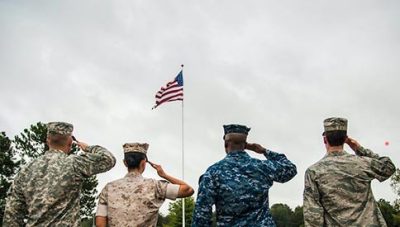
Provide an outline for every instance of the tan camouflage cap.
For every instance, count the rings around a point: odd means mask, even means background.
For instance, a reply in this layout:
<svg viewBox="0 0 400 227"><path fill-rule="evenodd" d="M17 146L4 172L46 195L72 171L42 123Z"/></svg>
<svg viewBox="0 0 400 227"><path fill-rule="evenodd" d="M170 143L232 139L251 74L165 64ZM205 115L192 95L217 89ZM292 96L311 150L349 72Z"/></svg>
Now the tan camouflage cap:
<svg viewBox="0 0 400 227"><path fill-rule="evenodd" d="M332 117L324 120L324 130L325 132L332 131L347 131L347 119L344 118Z"/></svg>
<svg viewBox="0 0 400 227"><path fill-rule="evenodd" d="M145 143L125 143L123 146L124 153L135 152L146 154L147 154L147 149L148 151L149 144Z"/></svg>
<svg viewBox="0 0 400 227"><path fill-rule="evenodd" d="M73 125L69 123L63 122L50 122L48 123L47 124L47 135L57 135L55 134L62 135L71 135L73 131Z"/></svg>

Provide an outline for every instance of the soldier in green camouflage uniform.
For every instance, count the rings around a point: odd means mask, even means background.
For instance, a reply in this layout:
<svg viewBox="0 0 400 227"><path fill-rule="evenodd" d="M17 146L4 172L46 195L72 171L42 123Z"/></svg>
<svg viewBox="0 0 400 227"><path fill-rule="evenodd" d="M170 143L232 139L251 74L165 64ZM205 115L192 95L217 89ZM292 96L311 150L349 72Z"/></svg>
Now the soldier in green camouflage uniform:
<svg viewBox="0 0 400 227"><path fill-rule="evenodd" d="M85 152L81 155L68 154L70 153L73 140L72 137L73 126L71 124L62 122L52 122L47 124L47 142L49 146L49 150L42 156L34 160L21 169L14 179L13 183L9 190L5 210L3 224L5 226L72 226L76 227L80 225L80 219L79 215L80 205L80 192L84 178L103 172L110 170L115 164L115 158L108 150L100 146L89 146L82 142L78 142L78 146Z"/></svg>
<svg viewBox="0 0 400 227"><path fill-rule="evenodd" d="M386 226L385 221L372 194L371 183L372 179L377 179L382 182L390 177L395 172L395 167L391 160L387 157L380 157L370 150L363 147L355 140L347 137L347 120L343 118L329 118L324 121L324 142L326 146L327 154L319 161L307 169L305 176L304 203L304 214L305 226L341 226L345 227L354 226L364 227L369 226ZM349 154L343 150L344 143L349 145L356 155Z"/></svg>

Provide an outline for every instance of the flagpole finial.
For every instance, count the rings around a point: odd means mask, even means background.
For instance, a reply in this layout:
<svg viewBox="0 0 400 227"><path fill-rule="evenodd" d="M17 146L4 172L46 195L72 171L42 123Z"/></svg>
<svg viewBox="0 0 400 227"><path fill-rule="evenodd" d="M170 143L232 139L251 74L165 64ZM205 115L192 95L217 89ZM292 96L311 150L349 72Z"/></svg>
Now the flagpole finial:
<svg viewBox="0 0 400 227"><path fill-rule="evenodd" d="M181 64L182 69L184 66L184 64Z"/></svg>

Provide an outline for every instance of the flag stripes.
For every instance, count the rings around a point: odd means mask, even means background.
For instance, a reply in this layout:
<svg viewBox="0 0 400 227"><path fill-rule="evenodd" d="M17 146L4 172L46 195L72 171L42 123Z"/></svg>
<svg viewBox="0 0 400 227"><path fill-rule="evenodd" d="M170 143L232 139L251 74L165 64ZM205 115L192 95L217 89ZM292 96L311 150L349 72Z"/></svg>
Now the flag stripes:
<svg viewBox="0 0 400 227"><path fill-rule="evenodd" d="M155 96L156 100L156 105L151 109L153 109L166 102L176 101L183 100L183 74L181 70L180 72L175 78L173 81L167 83L166 87L161 87L159 91L157 92Z"/></svg>

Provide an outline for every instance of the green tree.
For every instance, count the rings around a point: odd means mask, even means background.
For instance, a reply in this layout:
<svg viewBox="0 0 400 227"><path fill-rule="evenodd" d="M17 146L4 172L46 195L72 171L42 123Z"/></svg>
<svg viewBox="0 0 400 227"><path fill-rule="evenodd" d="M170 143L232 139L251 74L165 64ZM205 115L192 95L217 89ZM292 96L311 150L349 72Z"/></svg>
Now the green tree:
<svg viewBox="0 0 400 227"><path fill-rule="evenodd" d="M18 155L21 161L21 164L25 164L33 159L35 159L42 155L49 149L46 142L47 134L47 129L45 124L39 122L34 125L31 125L29 129L24 129L22 133L14 137L14 142L16 150L17 148Z"/></svg>
<svg viewBox="0 0 400 227"><path fill-rule="evenodd" d="M169 209L168 207L169 214L167 215L168 221L168 223L163 226L170 227L178 227L182 226L182 199L180 199L175 202L169 204ZM185 226L191 226L192 221L192 217L195 203L193 197L189 197L185 198Z"/></svg>
<svg viewBox="0 0 400 227"><path fill-rule="evenodd" d="M383 199L381 199L377 202L379 207L379 208L388 226L394 226L394 221L393 217L395 213L395 210L393 206L387 201Z"/></svg>
<svg viewBox="0 0 400 227"><path fill-rule="evenodd" d="M399 212L395 215L393 215L393 226L396 227L400 227L400 213Z"/></svg>
<svg viewBox="0 0 400 227"><path fill-rule="evenodd" d="M215 227L217 226L217 222L216 213L215 210L212 214L212 225L210 226Z"/></svg>
<svg viewBox="0 0 400 227"><path fill-rule="evenodd" d="M1 162L0 169L0 225L3 221L3 214L4 214L6 194L11 184L11 182L16 172L19 168L20 162L14 158L15 154L15 151L12 146L12 141L7 137L5 132L0 132L0 164Z"/></svg>
<svg viewBox="0 0 400 227"><path fill-rule="evenodd" d="M303 212L303 208L302 206L299 206L295 207L291 220L292 224L292 226L300 227L298 226L304 226L304 219Z"/></svg>
<svg viewBox="0 0 400 227"><path fill-rule="evenodd" d="M158 213L157 227L162 227L167 225L169 220L168 221L168 217L163 215L164 214Z"/></svg>
<svg viewBox="0 0 400 227"><path fill-rule="evenodd" d="M393 215L393 226L400 226L400 169L397 168L396 171L391 178L391 185L394 191L397 196L396 200L395 198L393 209L394 207L395 212Z"/></svg>
<svg viewBox="0 0 400 227"><path fill-rule="evenodd" d="M81 227L92 227L93 225L93 218L86 218L82 220L81 223Z"/></svg>
<svg viewBox="0 0 400 227"><path fill-rule="evenodd" d="M15 135L14 141L15 147L17 151L17 155L20 159L22 164L24 164L42 155L49 149L46 142L47 134L47 128L45 124L39 122L34 125L31 125L29 129L24 129L23 132L16 136ZM91 219L96 205L95 200L97 192L96 188L98 184L96 176L91 177L87 178L83 181L80 198L80 213L81 217L84 221ZM71 153L76 155L79 149L74 143Z"/></svg>
<svg viewBox="0 0 400 227"><path fill-rule="evenodd" d="M303 207L301 206L297 206L292 212L292 210L288 205L284 204L273 204L271 208L271 214L277 226L278 227L300 227L304 226Z"/></svg>
<svg viewBox="0 0 400 227"><path fill-rule="evenodd" d="M400 169L397 168L396 171L391 178L391 185L393 189L397 196L396 200L394 202L394 208L398 211L400 211Z"/></svg>
<svg viewBox="0 0 400 227"><path fill-rule="evenodd" d="M285 204L273 204L271 208L271 214L277 226L278 227L292 227L291 218L293 216L293 212L289 206Z"/></svg>

